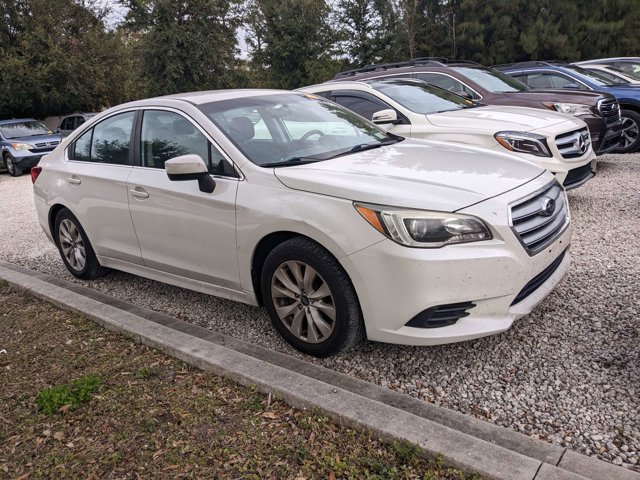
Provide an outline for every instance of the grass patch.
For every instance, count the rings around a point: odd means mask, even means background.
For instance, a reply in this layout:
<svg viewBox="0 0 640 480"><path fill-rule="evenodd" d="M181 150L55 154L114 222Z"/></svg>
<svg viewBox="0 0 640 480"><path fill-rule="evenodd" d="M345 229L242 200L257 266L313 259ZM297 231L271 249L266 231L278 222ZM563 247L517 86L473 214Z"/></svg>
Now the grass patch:
<svg viewBox="0 0 640 480"><path fill-rule="evenodd" d="M100 378L94 375L88 375L64 385L47 388L40 392L37 398L38 409L47 415L51 415L69 409L75 409L84 404L90 401L93 395L99 388L101 384Z"/></svg>
<svg viewBox="0 0 640 480"><path fill-rule="evenodd" d="M273 396L269 400L255 388L245 388L219 376L190 367L155 350L108 331L78 315L67 312L9 287L0 288L0 338L8 353L0 355L0 478L202 478L259 480L264 478L293 479L406 479L467 480L474 477L431 459L423 458L410 443L384 444L372 432L342 427L316 410L298 411Z"/></svg>

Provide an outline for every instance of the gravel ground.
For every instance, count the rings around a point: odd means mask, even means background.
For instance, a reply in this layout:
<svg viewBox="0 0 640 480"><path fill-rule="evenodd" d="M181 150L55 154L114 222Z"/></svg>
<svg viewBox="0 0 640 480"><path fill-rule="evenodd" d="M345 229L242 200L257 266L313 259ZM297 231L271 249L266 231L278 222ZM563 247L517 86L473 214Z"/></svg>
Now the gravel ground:
<svg viewBox="0 0 640 480"><path fill-rule="evenodd" d="M34 212L30 177L14 178L0 174L0 258L85 285L145 307L161 311L205 327L312 361L331 368L562 446L640 471L640 256L640 154L630 155L609 155L601 158L598 177L569 194L575 230L572 248L574 262L567 278L532 314L516 322L509 332L465 343L432 347L406 347L367 342L354 350L326 360L308 358L293 350L275 333L264 310L228 301L117 272L93 282L82 282L68 274L56 251L41 231Z"/></svg>

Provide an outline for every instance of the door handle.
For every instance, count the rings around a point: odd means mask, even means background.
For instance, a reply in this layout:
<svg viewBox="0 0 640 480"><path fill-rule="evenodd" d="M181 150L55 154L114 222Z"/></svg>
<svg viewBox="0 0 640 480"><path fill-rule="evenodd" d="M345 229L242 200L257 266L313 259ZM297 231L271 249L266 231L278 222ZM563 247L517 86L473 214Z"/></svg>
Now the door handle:
<svg viewBox="0 0 640 480"><path fill-rule="evenodd" d="M69 183L73 185L80 185L81 183L81 179L75 176L72 176L68 178L68 183Z"/></svg>
<svg viewBox="0 0 640 480"><path fill-rule="evenodd" d="M145 199L149 197L148 193L142 189L138 187L129 190L130 194L136 198Z"/></svg>

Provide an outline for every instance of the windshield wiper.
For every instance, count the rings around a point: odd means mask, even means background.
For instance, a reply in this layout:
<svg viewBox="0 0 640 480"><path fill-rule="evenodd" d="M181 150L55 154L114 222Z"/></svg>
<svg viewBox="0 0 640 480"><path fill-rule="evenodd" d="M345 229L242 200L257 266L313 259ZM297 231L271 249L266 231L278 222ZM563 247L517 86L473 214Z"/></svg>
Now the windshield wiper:
<svg viewBox="0 0 640 480"><path fill-rule="evenodd" d="M266 167L275 167L288 166L301 165L305 164L314 163L325 159L310 157L293 157L288 159L281 161L265 164L261 166Z"/></svg>

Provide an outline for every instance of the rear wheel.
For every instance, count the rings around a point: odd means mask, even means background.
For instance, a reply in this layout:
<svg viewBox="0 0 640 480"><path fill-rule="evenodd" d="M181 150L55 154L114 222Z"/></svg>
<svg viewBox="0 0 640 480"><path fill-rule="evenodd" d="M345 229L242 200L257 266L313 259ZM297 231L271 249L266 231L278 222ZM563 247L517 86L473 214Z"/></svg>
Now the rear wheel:
<svg viewBox="0 0 640 480"><path fill-rule="evenodd" d="M7 153L4 157L4 163L5 167L10 175L14 177L22 176L23 170L17 166L14 159L11 154Z"/></svg>
<svg viewBox="0 0 640 480"><path fill-rule="evenodd" d="M291 345L305 353L317 356L326 356L338 353L353 346L363 339L365 335L364 325L356 293L346 273L334 257L325 249L311 240L301 237L297 237L286 241L274 248L267 258L262 271L261 286L264 302L275 328Z"/></svg>
<svg viewBox="0 0 640 480"><path fill-rule="evenodd" d="M640 114L632 110L622 110L621 114L622 126L622 138L620 147L615 150L616 153L631 153L637 151L640 147Z"/></svg>
<svg viewBox="0 0 640 480"><path fill-rule="evenodd" d="M82 279L94 279L104 274L107 270L99 264L98 260L85 232L76 218L68 209L64 208L58 212L54 223L55 229L54 235L63 261L68 270L75 276Z"/></svg>

